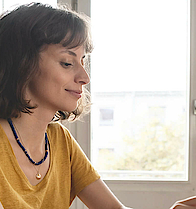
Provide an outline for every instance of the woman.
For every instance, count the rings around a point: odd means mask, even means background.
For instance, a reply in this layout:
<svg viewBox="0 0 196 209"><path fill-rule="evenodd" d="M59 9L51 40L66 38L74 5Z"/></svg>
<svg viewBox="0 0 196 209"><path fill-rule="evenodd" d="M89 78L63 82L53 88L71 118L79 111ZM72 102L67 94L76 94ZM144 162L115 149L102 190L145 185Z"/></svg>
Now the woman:
<svg viewBox="0 0 196 209"><path fill-rule="evenodd" d="M1 16L0 23L0 181L0 200L4 208L30 209L45 208L61 209L69 207L76 195L91 209L119 209L126 208L117 199L106 186L85 156L76 142L66 128L56 121L64 119L75 119L85 112L88 106L88 101L85 92L84 86L89 83L89 77L84 68L86 54L90 53L92 48L87 18L73 12L67 8L61 9L55 9L49 6L37 3L27 4Z"/></svg>

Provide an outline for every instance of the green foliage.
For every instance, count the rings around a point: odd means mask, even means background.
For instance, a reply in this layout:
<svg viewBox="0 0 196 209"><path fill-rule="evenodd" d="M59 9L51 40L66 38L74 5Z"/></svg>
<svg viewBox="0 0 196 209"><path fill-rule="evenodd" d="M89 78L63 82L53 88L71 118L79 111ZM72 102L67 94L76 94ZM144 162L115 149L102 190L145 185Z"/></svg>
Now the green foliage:
<svg viewBox="0 0 196 209"><path fill-rule="evenodd" d="M185 118L180 117L175 121L169 124L163 123L156 115L151 118L145 126L139 133L134 136L124 135L122 137L122 142L120 145L120 156L115 152L106 149L100 150L99 155L99 160L97 166L99 170L120 170L143 171L184 171L185 143Z"/></svg>

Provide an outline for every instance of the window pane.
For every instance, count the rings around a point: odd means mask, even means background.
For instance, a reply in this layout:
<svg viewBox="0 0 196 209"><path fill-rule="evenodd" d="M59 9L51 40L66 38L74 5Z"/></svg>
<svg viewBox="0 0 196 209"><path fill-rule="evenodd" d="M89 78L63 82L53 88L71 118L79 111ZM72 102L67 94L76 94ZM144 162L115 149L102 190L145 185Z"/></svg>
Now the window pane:
<svg viewBox="0 0 196 209"><path fill-rule="evenodd" d="M187 180L188 138L188 119L187 121L188 107L189 84L188 51L188 39L189 33L188 28L188 5L187 0L121 0L120 3L116 0L91 0L92 29L95 48L92 55L91 76L92 105L91 124L92 129L91 138L91 155L93 163L104 179L133 179L174 180Z"/></svg>

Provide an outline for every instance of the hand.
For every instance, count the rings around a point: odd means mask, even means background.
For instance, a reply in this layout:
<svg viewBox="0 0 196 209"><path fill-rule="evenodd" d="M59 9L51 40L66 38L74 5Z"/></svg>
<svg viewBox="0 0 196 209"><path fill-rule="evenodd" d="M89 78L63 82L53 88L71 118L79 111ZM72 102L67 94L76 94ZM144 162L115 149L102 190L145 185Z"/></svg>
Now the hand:
<svg viewBox="0 0 196 209"><path fill-rule="evenodd" d="M118 209L132 209L134 208L124 207L126 206L122 206Z"/></svg>
<svg viewBox="0 0 196 209"><path fill-rule="evenodd" d="M170 209L196 209L196 196L195 196L193 197L192 197L182 200L176 202Z"/></svg>

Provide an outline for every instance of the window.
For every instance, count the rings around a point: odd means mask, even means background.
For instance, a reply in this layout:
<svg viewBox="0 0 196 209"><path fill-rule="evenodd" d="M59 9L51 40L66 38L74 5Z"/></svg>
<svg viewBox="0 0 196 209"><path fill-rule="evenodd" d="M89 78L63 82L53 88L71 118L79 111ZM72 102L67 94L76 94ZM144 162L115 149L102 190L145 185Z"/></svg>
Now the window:
<svg viewBox="0 0 196 209"><path fill-rule="evenodd" d="M177 24L179 16L176 16L176 20L170 28L170 34L174 39L179 40L178 34L176 35L173 34L173 28L182 24L187 26L185 30L187 34L186 41L184 42L187 48L183 56L185 73L181 78L177 72L175 77L171 70L170 77L160 73L160 79L155 78L159 73L157 72L151 76L155 80L149 80L149 85L158 85L159 83L165 83L164 86L169 88L169 83L175 82L176 87L170 91L167 89L157 89L152 94L152 89L145 88L139 91L125 92L134 95L134 101L137 101L139 112L144 111L141 101L143 93L143 99L149 98L145 107L146 112L145 117L141 117L138 121L159 115L160 122L164 123L169 120L170 116L175 118L178 116L177 112L185 114L185 120L184 118L186 128L181 129L178 125L180 131L184 130L186 137L186 158L184 162L188 162L187 166L186 175L177 176L173 178L174 172L165 174L163 171L155 173L159 175L158 177L153 177L152 173L144 172L142 173L146 175L144 178L128 180L120 176L123 172L119 174L118 180L113 180L109 176L105 182L123 203L134 208L143 208L150 209L155 208L159 209L170 208L171 206L176 200L188 197L195 194L196 184L195 175L196 177L196 172L195 155L196 145L194 141L196 135L195 122L195 117L193 114L193 106L196 95L196 76L195 72L196 60L195 34L196 28L196 2L191 0L190 1L190 5L188 0L180 1L175 1L176 8L172 8L169 4L173 1L158 0L153 3L152 7L158 15L159 13L156 8L158 3L168 3L168 8L170 8L170 13L174 14L180 7L181 3L186 5L182 8L185 20ZM93 104L92 107L97 115L86 116L83 121L68 125L71 131L74 135L91 160L96 163L96 157L101 149L104 152L110 147L97 149L98 152L93 153L91 147L95 146L92 144L100 140L95 140L93 126L99 126L99 114L98 115L101 104ZM101 16L106 11L114 11L114 4L118 5L119 9L125 11L130 7L122 1L112 1L105 0L101 7L97 7L97 13ZM101 1L91 0L80 0L78 3L78 9L93 17L91 7L93 3L98 3ZM102 27L101 21L99 19L98 25L103 31L102 37L107 37L108 42L101 50L102 53L98 60L110 59L103 53L106 51L106 47L110 42L110 37L105 31L113 26L109 24L106 28ZM107 70L114 67L108 64L104 76L97 77L97 82L102 84L107 79L119 80L112 74L107 74ZM143 16L143 11L147 10L147 4L152 1L133 1L135 2L139 2L137 9L142 12L137 16L140 20ZM91 87L93 94L93 101L104 92L105 96L112 92L104 91L104 88L101 84L98 90L97 93L92 85ZM116 84L118 91L117 93L123 93L121 86L122 87L127 85L132 86L132 83L128 78L129 72L124 75L125 81L128 80L130 81L122 85ZM119 99L113 104L108 104L102 108L112 108L114 111L114 123L115 125L116 109L116 104L121 101ZM163 130L161 126L157 126L156 129L160 141L164 140L166 138L162 134ZM143 74L137 71L138 79L135 81L144 81L148 78L146 72ZM121 71L123 65L126 67L123 60L117 60L118 56L116 55L112 61L118 61L116 63ZM80 201L76 201L73 206L74 209L85 208ZM128 59L137 63L136 60L141 66L144 61L148 64L148 60L144 59L135 60L132 57ZM157 22L156 27L155 27L159 32L161 22L156 18L151 17L152 21ZM141 45L146 51L141 50L141 54L151 54L141 40ZM167 13L167 8L161 6L164 13L164 19L170 18ZM180 83L175 81L182 78L182 83L183 89L177 89L177 84ZM182 65L178 64L182 61L181 58L175 59L176 60L175 65L182 69ZM98 52L94 51L92 57L92 83L93 81L93 58ZM129 105L132 115L136 115L137 111ZM123 41L128 38L126 38L120 42L117 38L117 45L127 44ZM137 125L132 134L137 134L138 130ZM102 61L98 69L101 70L104 65ZM175 105L175 110L171 111L171 109L167 106L171 107ZM95 41L95 51L99 46ZM162 98L167 98L166 102L162 103ZM94 120L95 123L93 125L93 118L97 117L98 121ZM108 153L112 154L113 150L112 149L107 151ZM137 24L138 30L141 28L141 24ZM104 171L107 176L107 172L111 175L111 171L106 171ZM164 173L164 178L161 178L160 173ZM107 15L112 21L113 16ZM131 105L137 106L132 100ZM108 2L110 2L110 7L106 7ZM157 56L155 52L151 59ZM170 48L168 46L168 53L171 53ZM189 19L190 17L191 27L189 27ZM138 32L138 36L142 37L142 34ZM166 58L165 58L163 64L167 63ZM130 134L129 129L127 129L128 134ZM129 13L134 9L132 7ZM189 68L191 71L189 77ZM162 62L158 62L161 66ZM126 114L123 118L127 118ZM179 51L184 51L179 48ZM164 52L162 57L165 57ZM108 89L110 82L108 82ZM118 30L115 31L119 34ZM149 38L148 42L150 46ZM133 2L132 0L128 2ZM101 76L101 71L99 71Z"/></svg>
<svg viewBox="0 0 196 209"><path fill-rule="evenodd" d="M187 149L188 143L188 136L187 131L189 123L187 117L189 110L188 96L189 94L189 81L186 79L189 77L188 26L188 4L186 0L142 0L138 1L132 0L122 0L119 5L119 1L113 0L91 1L92 30L95 44L95 48L92 55L91 66L91 78L92 110L91 116L92 138L91 144L92 148L91 154L93 163L98 169L104 179L125 180L188 180L188 153ZM104 108L105 105L114 106L113 110ZM123 9L119 9L120 5L126 5ZM100 111L101 121L99 117L97 111ZM100 152L103 147L108 149ZM107 150L113 149L113 153ZM100 120L100 124L96 122Z"/></svg>
<svg viewBox="0 0 196 209"><path fill-rule="evenodd" d="M113 125L114 117L114 112L112 108L102 108L99 110L100 114L100 126L111 126Z"/></svg>
<svg viewBox="0 0 196 209"><path fill-rule="evenodd" d="M92 107L93 112L91 116L87 116L81 121L67 125L70 130L94 164L100 165L100 156L103 157L105 152L110 156L117 152L110 144L106 146L96 145L100 138L95 140L96 135L95 131L105 127L112 143L112 134L111 128L121 121L126 118L129 123L123 123L123 134L137 136L143 130L148 130L151 138L155 132L158 137L155 145L161 149L165 140L165 129L163 125L171 121L172 124L176 124L177 129L170 127L170 132L174 135L175 145L184 146L181 158L184 163L184 168L182 172L174 171L172 172L160 170L153 173L152 171L142 171L143 177L139 176L138 170L133 171L130 178L130 170L108 170L108 168L99 168L103 173L106 183L123 203L134 208L141 208L150 209L155 208L160 209L169 208L176 200L190 196L195 195L196 183L195 175L196 177L195 153L196 148L195 141L196 132L195 123L195 117L193 114L193 102L196 97L196 75L195 71L196 63L196 49L195 45L196 29L196 1L192 0L140 0L142 1L129 0L128 3L138 2L136 16L133 16L135 7L130 6L123 1L98 0L78 0L78 10L92 16L98 14L100 17L108 12L114 12L116 4L120 10L124 11L123 16L126 19L127 12L131 20L137 20L140 22L133 21L134 30L130 30L126 33L119 29L125 23L114 19L116 15L107 15L108 20L111 20L105 28L101 18L95 25L101 27L102 33L100 37L104 37L107 41L101 49L99 60L106 61L107 66L102 62L98 69L100 76L96 79L101 84L106 81L108 85L106 90L102 85L98 85L98 90L92 85L92 98L95 103ZM131 44L139 46L131 53L132 57L126 54L122 57L117 52L110 63L106 52L108 46L127 45L127 40L134 36ZM141 67L144 66L145 71L140 71L138 67L134 72L136 77L132 77L126 72L122 75L124 69L130 70L130 61ZM95 42L95 50L92 57L92 83L96 83L95 76L93 69L97 68L93 59L99 55L99 44ZM110 42L111 36L105 31L118 25L115 32L118 36L114 43ZM76 200L71 207L73 209L86 209L80 201ZM116 70L111 74L107 69L115 69L113 63L118 66L117 72L122 72L117 77ZM156 121L155 126L150 129L146 121ZM169 45L164 43L164 39L171 39L175 41ZM168 20L169 33L165 33L164 28L167 28L164 22ZM160 53L156 50L162 47L167 50ZM116 81L116 90L109 84ZM182 133L184 137L184 145L179 143L178 139L183 140ZM117 81L123 77L124 82L120 85ZM71 4L71 0L60 0L62 2ZM163 71L152 71L153 67L161 69ZM128 146L128 152L133 152L132 146ZM175 29L179 30L181 28L181 33L173 33ZM123 111L117 106L120 102L123 107ZM93 4L100 4L93 11ZM110 97L103 105L104 97ZM162 165L168 165L161 157ZM125 28L131 25L131 21L128 21ZM129 68L128 68L124 58L129 61ZM143 88L139 89L141 83L146 84ZM161 40L162 31L166 36ZM174 53L177 48L181 55ZM158 43L154 47L150 44L154 42ZM189 28L189 16L191 21L191 28ZM123 39L119 39L121 34L125 35ZM170 72L167 71L168 66L172 67ZM147 9L150 4L153 11ZM123 91L128 86L130 91ZM103 67L105 70L104 75L101 71ZM144 146L144 151L148 150L148 147ZM158 88L162 83L164 88ZM176 155L176 160L179 160L179 155ZM148 22L153 23L150 28ZM191 69L191 76L189 76L189 69ZM175 7L172 6L172 2L175 2ZM181 39L184 33L184 38L181 43ZM126 128L127 125L135 128ZM172 83L176 84L170 89ZM110 96L115 92L115 97ZM129 115L124 111L129 110ZM156 17L163 15L161 19ZM117 119L119 115L123 118ZM147 55L152 55L148 59ZM179 69L174 72L173 69ZM151 74L150 80L148 74ZM180 45L184 42L184 46ZM112 82L108 82L109 78ZM149 88L153 86L157 88ZM140 40L136 42L137 38ZM183 119L177 120L182 117Z"/></svg>

